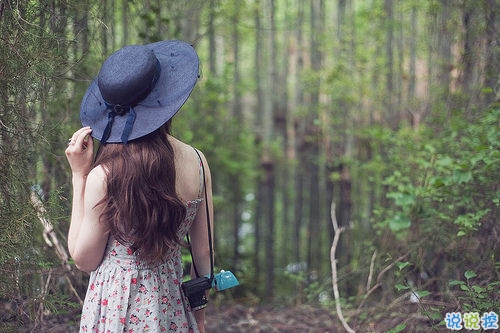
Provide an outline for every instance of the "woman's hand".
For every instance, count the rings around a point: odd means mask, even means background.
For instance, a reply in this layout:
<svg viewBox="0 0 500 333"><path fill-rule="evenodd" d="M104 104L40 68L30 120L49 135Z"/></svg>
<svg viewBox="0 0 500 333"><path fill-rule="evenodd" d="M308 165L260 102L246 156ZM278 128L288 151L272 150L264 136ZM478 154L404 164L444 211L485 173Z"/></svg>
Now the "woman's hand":
<svg viewBox="0 0 500 333"><path fill-rule="evenodd" d="M71 139L69 140L67 149L65 151L66 156L70 165L73 175L77 175L81 176L86 177L90 171L92 163L93 157L93 140L90 135L92 131L90 127L83 127L74 133Z"/></svg>

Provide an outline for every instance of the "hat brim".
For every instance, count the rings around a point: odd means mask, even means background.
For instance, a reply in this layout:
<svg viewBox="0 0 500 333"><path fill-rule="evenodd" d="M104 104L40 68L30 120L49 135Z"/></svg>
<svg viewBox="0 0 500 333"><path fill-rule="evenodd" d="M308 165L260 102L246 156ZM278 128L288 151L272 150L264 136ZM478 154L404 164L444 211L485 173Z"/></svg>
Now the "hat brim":
<svg viewBox="0 0 500 333"><path fill-rule="evenodd" d="M138 103L134 108L136 116L128 141L142 137L158 129L175 115L187 100L193 89L199 76L199 59L193 47L185 42L176 40L170 40L144 45L153 51L159 62L161 67L160 75L155 86L145 99ZM109 111L99 89L96 78L94 79L83 98L80 109L80 118L83 126L90 126L92 130L92 136L100 141L108 121L108 115ZM122 143L121 137L127 118L126 114L122 116L115 116L109 137L105 143Z"/></svg>

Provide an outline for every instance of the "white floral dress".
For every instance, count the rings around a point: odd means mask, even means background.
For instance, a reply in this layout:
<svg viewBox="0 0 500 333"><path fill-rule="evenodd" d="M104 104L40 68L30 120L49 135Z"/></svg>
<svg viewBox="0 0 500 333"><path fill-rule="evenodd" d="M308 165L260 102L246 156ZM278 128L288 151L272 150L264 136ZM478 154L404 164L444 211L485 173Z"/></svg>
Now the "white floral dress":
<svg viewBox="0 0 500 333"><path fill-rule="evenodd" d="M80 328L80 332L116 333L121 332L198 332L197 325L193 314L182 291L181 286L183 275L180 245L173 249L165 262L154 267L145 265L139 261L129 248L110 237L103 260L99 267L91 273L88 288L83 307ZM202 199L198 199L187 203L187 215L178 232L182 238L186 235L197 212Z"/></svg>
<svg viewBox="0 0 500 333"><path fill-rule="evenodd" d="M129 333L140 332L166 332L195 333L199 332L196 321L182 290L181 285L183 274L181 247L177 246L171 250L164 262L155 266L149 266L139 261L131 249L110 237L101 263L97 269L90 274L89 284L82 311L80 326L80 332L117 333L125 332ZM183 239L188 232L202 202L203 182L203 171L201 161L199 157L200 169L200 185L199 198L186 203L186 217L178 231L179 238Z"/></svg>

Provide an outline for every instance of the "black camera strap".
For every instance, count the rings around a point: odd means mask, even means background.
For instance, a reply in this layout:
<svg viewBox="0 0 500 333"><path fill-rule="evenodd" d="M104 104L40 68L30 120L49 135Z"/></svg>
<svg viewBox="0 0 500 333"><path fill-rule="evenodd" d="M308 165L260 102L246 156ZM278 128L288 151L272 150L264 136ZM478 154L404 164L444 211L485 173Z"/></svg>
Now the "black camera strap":
<svg viewBox="0 0 500 333"><path fill-rule="evenodd" d="M207 223L208 235L209 246L210 258L210 284L212 284L214 277L214 272L213 251L212 238L210 221L210 217L208 203L208 199L206 185L205 170L204 166L203 161L197 149L194 149L197 154L201 164L203 175L203 181L204 195L206 210ZM190 252L192 260L192 264L196 275L196 277L201 277L200 276L196 267L192 251L189 234L187 234L186 237Z"/></svg>

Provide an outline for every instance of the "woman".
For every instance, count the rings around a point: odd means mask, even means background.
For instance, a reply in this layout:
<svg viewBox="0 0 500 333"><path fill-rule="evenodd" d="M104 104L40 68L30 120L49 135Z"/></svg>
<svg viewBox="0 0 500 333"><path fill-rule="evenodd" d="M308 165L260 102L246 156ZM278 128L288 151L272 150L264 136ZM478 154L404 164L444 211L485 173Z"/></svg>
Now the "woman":
<svg viewBox="0 0 500 333"><path fill-rule="evenodd" d="M183 277L181 255L184 237L189 231L193 257L200 275L210 274L210 252L208 242L207 211L212 215L211 179L209 168L204 156L193 148L170 135L171 119L188 98L198 78L199 61L195 51L190 45L180 41L164 41L143 46L127 46L112 54L104 63L97 78L90 86L82 101L80 116L84 127L75 132L69 142L66 154L72 171L73 203L68 240L69 251L78 269L91 273L80 325L80 332L140 332L149 331L204 332L205 310L192 311L181 288ZM101 142L94 160L94 145L91 136ZM204 201L204 190L208 197Z"/></svg>

